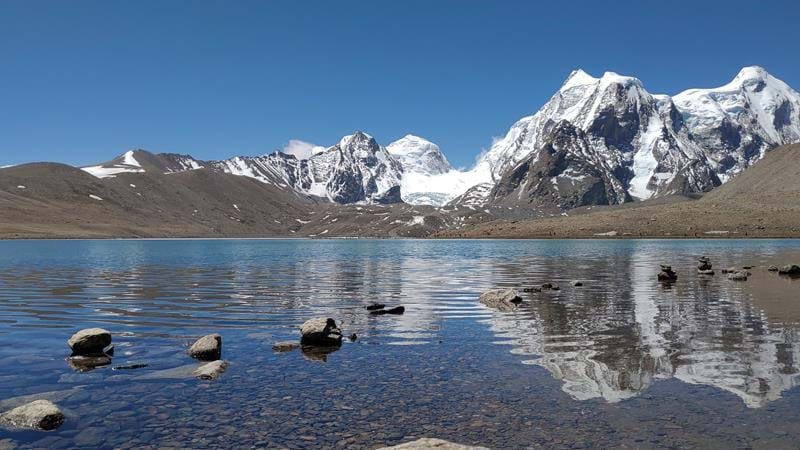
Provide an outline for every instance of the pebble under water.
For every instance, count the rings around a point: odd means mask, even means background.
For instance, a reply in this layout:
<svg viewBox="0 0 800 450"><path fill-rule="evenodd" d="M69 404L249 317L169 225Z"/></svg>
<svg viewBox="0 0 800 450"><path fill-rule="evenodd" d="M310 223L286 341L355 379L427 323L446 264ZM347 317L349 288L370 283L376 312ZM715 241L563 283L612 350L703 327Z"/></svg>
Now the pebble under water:
<svg viewBox="0 0 800 450"><path fill-rule="evenodd" d="M494 448L688 448L797 448L800 430L800 280L766 271L768 266L800 262L800 240L581 240L557 241L301 240L192 240L88 241L1 241L0 248L0 412L41 397L60 405L67 417L63 427L47 433L0 428L0 448L377 448L427 436ZM307 318L335 317L346 337L355 332L359 338L332 352L273 352L274 342L299 340L298 328ZM89 370L69 366L67 340L77 329L102 327L113 333L115 353L111 364ZM222 357L231 364L218 380L202 381L185 375L198 364L185 353L196 337L217 332L223 336ZM524 301L516 311L500 312L478 302L481 291L505 287L519 288ZM697 258L706 255L715 268L753 266L747 282L697 274ZM371 315L364 307L373 303L406 306L403 315ZM659 264L670 264L679 277L675 283L658 283ZM522 289L547 282L558 283L561 289L522 293Z"/></svg>

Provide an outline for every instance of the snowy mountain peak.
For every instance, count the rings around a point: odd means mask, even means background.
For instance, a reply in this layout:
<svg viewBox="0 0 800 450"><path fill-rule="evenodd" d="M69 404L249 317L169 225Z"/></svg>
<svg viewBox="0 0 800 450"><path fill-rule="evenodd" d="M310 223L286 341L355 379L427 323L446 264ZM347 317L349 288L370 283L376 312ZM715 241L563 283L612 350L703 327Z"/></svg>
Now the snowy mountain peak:
<svg viewBox="0 0 800 450"><path fill-rule="evenodd" d="M357 146L361 145L371 147L377 147L377 144L373 137L370 135L361 131L357 131L351 135L345 136L339 141L338 146L341 148L346 148L354 145Z"/></svg>
<svg viewBox="0 0 800 450"><path fill-rule="evenodd" d="M643 88L643 84L639 79L634 77L621 75L610 71L606 71L603 75L600 80L600 82L607 85L610 84L620 85L626 88L633 86Z"/></svg>
<svg viewBox="0 0 800 450"><path fill-rule="evenodd" d="M771 78L771 75L763 68L759 66L749 66L741 69L734 79L734 81L759 80L766 80L768 77Z"/></svg>
<svg viewBox="0 0 800 450"><path fill-rule="evenodd" d="M453 169L437 145L423 138L409 134L400 139L389 144L386 148L389 153L403 166L405 173L417 173L427 175L433 175L445 173Z"/></svg>
<svg viewBox="0 0 800 450"><path fill-rule="evenodd" d="M567 90L573 87L586 85L593 84L597 83L598 79L590 75L586 72L581 69L577 69L572 71L563 84L561 88L561 91Z"/></svg>

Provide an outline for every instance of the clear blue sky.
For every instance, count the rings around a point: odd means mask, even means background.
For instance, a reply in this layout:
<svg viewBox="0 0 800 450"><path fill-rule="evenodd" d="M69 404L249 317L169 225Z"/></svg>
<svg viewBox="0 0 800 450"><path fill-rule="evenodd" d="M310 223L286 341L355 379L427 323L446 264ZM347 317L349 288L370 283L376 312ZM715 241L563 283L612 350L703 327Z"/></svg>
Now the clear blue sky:
<svg viewBox="0 0 800 450"><path fill-rule="evenodd" d="M673 94L690 87L712 87L729 81L742 66L758 64L796 88L800 88L800 2L796 1L446 1L442 0L366 1L69 1L1 0L0 9L0 165L42 160L81 164L104 161L128 149L140 147L155 151L190 153L202 159L218 159L238 154L262 154L283 146L291 138L327 146L357 129L371 133L384 145L410 132L437 142L455 165L469 166L478 153L519 118L537 111L574 67L596 75L608 70L639 77L650 92Z"/></svg>

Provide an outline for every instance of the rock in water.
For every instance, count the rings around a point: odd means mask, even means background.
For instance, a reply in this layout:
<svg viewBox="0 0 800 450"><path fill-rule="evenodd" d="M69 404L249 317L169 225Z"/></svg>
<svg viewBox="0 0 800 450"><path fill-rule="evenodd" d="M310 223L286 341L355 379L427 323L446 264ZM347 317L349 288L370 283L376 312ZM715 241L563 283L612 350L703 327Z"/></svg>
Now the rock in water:
<svg viewBox="0 0 800 450"><path fill-rule="evenodd" d="M800 266L793 264L789 264L791 265L786 265L782 267L778 270L778 273L782 275L800 275Z"/></svg>
<svg viewBox="0 0 800 450"><path fill-rule="evenodd" d="M543 284L541 286L543 290L560 290L559 284L548 282Z"/></svg>
<svg viewBox="0 0 800 450"><path fill-rule="evenodd" d="M379 310L385 308L385 305L383 304L375 303L364 307L367 309L365 310L372 311Z"/></svg>
<svg viewBox="0 0 800 450"><path fill-rule="evenodd" d="M748 277L751 273L744 271L738 271L727 274L727 278L730 280L737 281L747 281Z"/></svg>
<svg viewBox="0 0 800 450"><path fill-rule="evenodd" d="M571 283L573 287L582 287L584 285L582 281L574 280L576 281L572 281Z"/></svg>
<svg viewBox="0 0 800 450"><path fill-rule="evenodd" d="M334 319L330 318L314 318L305 322L300 328L301 334L301 343L305 345L332 346L340 346L342 341L342 331L338 328Z"/></svg>
<svg viewBox="0 0 800 450"><path fill-rule="evenodd" d="M446 441L441 439L429 438L422 438L417 440L394 446L381 448L378 450L489 450L487 447L469 446Z"/></svg>
<svg viewBox="0 0 800 450"><path fill-rule="evenodd" d="M714 275L714 271L712 269L712 265L707 257L704 256L698 259L698 264L697 268L699 274L708 275Z"/></svg>
<svg viewBox="0 0 800 450"><path fill-rule="evenodd" d="M543 290L539 287L533 286L535 287L526 287L522 289L524 291L522 292L531 293L538 293L542 291Z"/></svg>
<svg viewBox="0 0 800 450"><path fill-rule="evenodd" d="M227 361L217 360L203 365L197 368L193 373L197 378L204 380L214 380L218 378L227 368L229 364Z"/></svg>
<svg viewBox="0 0 800 450"><path fill-rule="evenodd" d="M379 315L392 314L399 315L403 314L405 310L404 306L399 306L394 308L383 310L379 310L371 311L370 314L375 315Z"/></svg>
<svg viewBox="0 0 800 450"><path fill-rule="evenodd" d="M733 273L737 271L738 271L738 269L734 267L729 267L721 270L722 273L724 274Z"/></svg>
<svg viewBox="0 0 800 450"><path fill-rule="evenodd" d="M295 342L290 342L280 342L273 344L272 348L274 352L282 353L292 351L300 347L300 344Z"/></svg>
<svg viewBox="0 0 800 450"><path fill-rule="evenodd" d="M73 355L102 355L105 349L111 345L112 337L109 331L99 328L82 329L70 337L68 344L72 350Z"/></svg>
<svg viewBox="0 0 800 450"><path fill-rule="evenodd" d="M671 266L667 265L660 265L661 269L657 276L659 281L666 282L673 282L677 280L677 274L672 270Z"/></svg>
<svg viewBox="0 0 800 450"><path fill-rule="evenodd" d="M516 309L522 300L516 289L495 289L483 293L480 297L480 302L487 306L498 309L502 311L508 311Z"/></svg>
<svg viewBox="0 0 800 450"><path fill-rule="evenodd" d="M188 350L189 355L193 358L205 361L212 361L220 359L221 355L222 340L221 335L215 333L204 336L196 341Z"/></svg>
<svg viewBox="0 0 800 450"><path fill-rule="evenodd" d="M14 427L19 428L50 431L57 428L62 425L65 419L63 414L59 408L53 403L48 400L37 400L13 409L5 413L0 416L0 421Z"/></svg>
<svg viewBox="0 0 800 450"><path fill-rule="evenodd" d="M770 265L767 270L771 272L779 272L780 269L776 266L774 265Z"/></svg>

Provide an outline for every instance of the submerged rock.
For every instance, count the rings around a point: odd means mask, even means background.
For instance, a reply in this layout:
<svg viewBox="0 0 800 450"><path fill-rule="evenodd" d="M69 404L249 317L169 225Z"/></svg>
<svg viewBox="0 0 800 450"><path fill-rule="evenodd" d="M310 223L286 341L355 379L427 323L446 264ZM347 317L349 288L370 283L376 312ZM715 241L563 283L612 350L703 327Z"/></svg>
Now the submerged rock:
<svg viewBox="0 0 800 450"><path fill-rule="evenodd" d="M112 337L110 332L101 328L90 328L81 330L72 335L67 342L74 355L81 355L85 356L92 355L102 355L105 349L111 345Z"/></svg>
<svg viewBox="0 0 800 450"><path fill-rule="evenodd" d="M721 270L722 273L725 274L734 273L740 270L735 267L729 267Z"/></svg>
<svg viewBox="0 0 800 450"><path fill-rule="evenodd" d="M338 328L334 319L330 318L312 318L304 323L300 328L301 334L301 344L306 345L329 346L340 346L342 341L342 331Z"/></svg>
<svg viewBox="0 0 800 450"><path fill-rule="evenodd" d="M480 302L487 306L498 309L502 311L508 311L516 309L522 300L516 289L495 289L483 293L480 297Z"/></svg>
<svg viewBox="0 0 800 450"><path fill-rule="evenodd" d="M702 275L706 275L711 276L715 275L715 271L710 269L706 269L708 270L698 270L698 274Z"/></svg>
<svg viewBox="0 0 800 450"><path fill-rule="evenodd" d="M745 271L735 271L737 272L728 273L727 277L729 280L738 281L747 281L748 277L749 277L750 273Z"/></svg>
<svg viewBox="0 0 800 450"><path fill-rule="evenodd" d="M59 408L55 404L48 400L40 399L20 406L0 415L0 422L18 428L47 431L56 429L62 425L65 419L63 414Z"/></svg>
<svg viewBox="0 0 800 450"><path fill-rule="evenodd" d="M404 306L399 306L390 309L386 309L371 311L370 314L375 315L379 315L392 314L399 315L403 314L405 310Z"/></svg>
<svg viewBox="0 0 800 450"><path fill-rule="evenodd" d="M197 340L188 350L189 355L193 358L205 361L212 361L217 360L221 357L222 339L221 335L215 333L204 336Z"/></svg>
<svg viewBox="0 0 800 450"><path fill-rule="evenodd" d="M283 353L292 351L300 347L300 343L285 341L281 342L274 343L272 347L273 351L279 353Z"/></svg>
<svg viewBox="0 0 800 450"><path fill-rule="evenodd" d="M526 287L521 290L526 293L537 293L542 291L542 288L533 286L535 287Z"/></svg>
<svg viewBox="0 0 800 450"><path fill-rule="evenodd" d="M422 438L417 440L394 446L381 448L378 450L489 450L489 448L477 446L468 446L434 438Z"/></svg>
<svg viewBox="0 0 800 450"><path fill-rule="evenodd" d="M70 367L79 372L87 372L99 367L110 365L113 359L107 355L101 355L97 356L72 356L66 359Z"/></svg>
<svg viewBox="0 0 800 450"><path fill-rule="evenodd" d="M199 367L193 372L193 375L198 378L204 380L215 380L226 370L229 365L228 361L220 360L215 360L217 361L210 362Z"/></svg>

